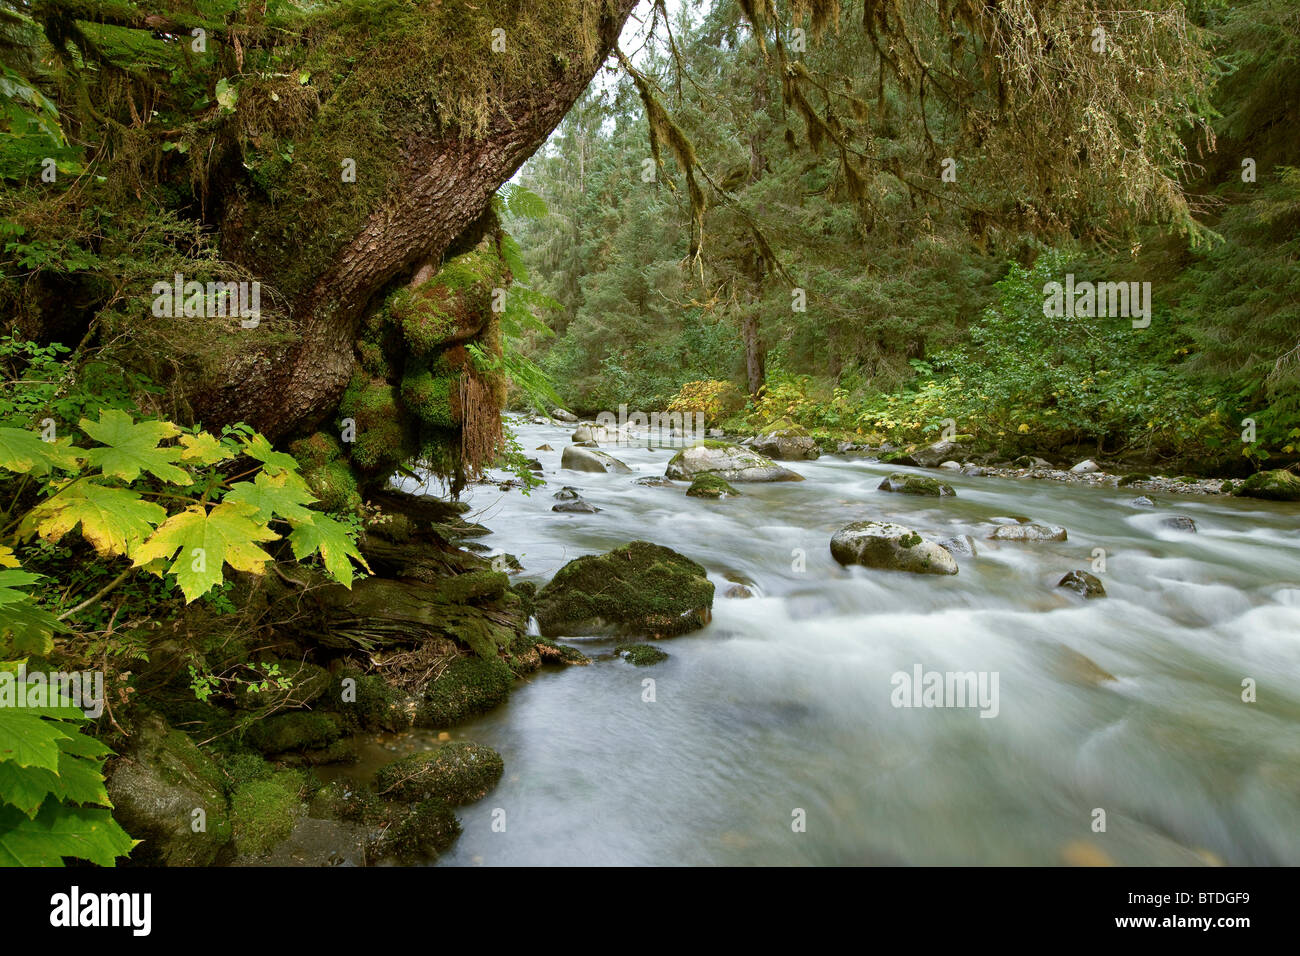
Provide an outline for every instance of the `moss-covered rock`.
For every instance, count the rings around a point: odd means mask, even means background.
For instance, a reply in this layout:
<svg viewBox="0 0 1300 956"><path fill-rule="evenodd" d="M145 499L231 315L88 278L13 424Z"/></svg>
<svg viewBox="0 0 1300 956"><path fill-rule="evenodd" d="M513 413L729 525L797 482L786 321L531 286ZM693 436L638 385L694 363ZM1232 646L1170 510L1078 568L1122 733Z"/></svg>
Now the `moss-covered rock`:
<svg viewBox="0 0 1300 956"><path fill-rule="evenodd" d="M266 754L273 754L322 748L334 743L344 732L343 722L338 715L327 711L296 711L275 715L252 724L245 737L247 744Z"/></svg>
<svg viewBox="0 0 1300 956"><path fill-rule="evenodd" d="M704 474L713 474L727 481L738 482L801 481L804 477L778 464L767 457L752 450L725 442L704 440L679 452L667 464L665 477L677 480L692 480Z"/></svg>
<svg viewBox="0 0 1300 956"><path fill-rule="evenodd" d="M668 653L656 647L646 644L633 644L631 645L622 645L617 649L620 656L635 666L650 666L661 662L669 657Z"/></svg>
<svg viewBox="0 0 1300 956"><path fill-rule="evenodd" d="M1288 471L1281 469L1257 472L1250 476L1237 485L1231 493L1235 496L1277 501L1300 501L1300 478Z"/></svg>
<svg viewBox="0 0 1300 956"><path fill-rule="evenodd" d="M344 671L335 678L322 704L331 708L342 717L348 727L355 730L396 732L411 728L416 716L419 702L416 698L388 684L376 674L364 674L358 671Z"/></svg>
<svg viewBox="0 0 1300 956"><path fill-rule="evenodd" d="M437 799L428 799L412 806L394 805L387 822L371 846L371 858L375 860L394 859L403 862L410 862L433 859L452 846L461 832L461 826L451 807Z"/></svg>
<svg viewBox="0 0 1300 956"><path fill-rule="evenodd" d="M440 728L451 726L479 713L486 712L506 699L514 676L506 661L499 658L486 659L474 657L462 657L450 664L439 677L426 687L416 715L416 722L421 725Z"/></svg>
<svg viewBox="0 0 1300 956"><path fill-rule="evenodd" d="M504 771L504 762L498 753L490 748L467 742L444 743L432 751L409 755L382 767L376 775L375 788L379 795L388 799L416 802L430 798L437 798L454 807L479 800L497 785Z"/></svg>
<svg viewBox="0 0 1300 956"><path fill-rule="evenodd" d="M932 477L903 473L894 473L885 478L878 487L879 490L897 493L934 497L949 496L955 496L956 492L951 486L940 482Z"/></svg>
<svg viewBox="0 0 1300 956"><path fill-rule="evenodd" d="M701 628L710 621L714 589L703 566L665 547L642 541L635 541L605 554L584 556L566 564L538 594L535 613L544 636L573 635L670 636Z"/></svg>
<svg viewBox="0 0 1300 956"><path fill-rule="evenodd" d="M260 856L288 837L303 811L304 778L297 771L282 771L269 778L250 781L237 789L231 800L231 819L234 831L235 850L242 856Z"/></svg>
<svg viewBox="0 0 1300 956"><path fill-rule="evenodd" d="M111 763L107 785L115 819L133 837L143 842L131 852L131 862L147 865L174 866L206 866L214 863L233 835L230 813L223 787L226 779L218 765L185 734L169 728L160 716L147 715L131 739L130 748Z"/></svg>
<svg viewBox="0 0 1300 956"><path fill-rule="evenodd" d="M741 494L725 480L713 474L704 474L695 479L686 492L687 496L715 499L720 499Z"/></svg>
<svg viewBox="0 0 1300 956"><path fill-rule="evenodd" d="M354 513L360 510L362 499L357 480L348 464L343 461L334 461L305 469L302 473L310 491L317 499L321 508L325 511L343 513Z"/></svg>
<svg viewBox="0 0 1300 956"><path fill-rule="evenodd" d="M912 529L891 522L859 521L838 530L830 541L831 555L841 564L859 564L867 567L924 574L957 574L959 569L952 553L936 542L928 540Z"/></svg>

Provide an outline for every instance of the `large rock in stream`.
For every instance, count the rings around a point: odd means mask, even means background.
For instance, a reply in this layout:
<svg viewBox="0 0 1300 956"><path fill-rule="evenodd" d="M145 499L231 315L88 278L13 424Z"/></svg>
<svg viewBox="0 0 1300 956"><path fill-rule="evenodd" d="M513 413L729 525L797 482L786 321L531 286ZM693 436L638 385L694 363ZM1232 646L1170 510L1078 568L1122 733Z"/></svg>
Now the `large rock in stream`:
<svg viewBox="0 0 1300 956"><path fill-rule="evenodd" d="M701 475L710 474L729 482L803 481L802 476L776 463L762 454L740 446L723 442L705 442L678 452L668 464L665 475L671 479L692 481Z"/></svg>
<svg viewBox="0 0 1300 956"><path fill-rule="evenodd" d="M1277 501L1300 501L1300 478L1282 468L1268 471L1262 471L1250 476L1238 485L1232 493L1235 496Z"/></svg>
<svg viewBox="0 0 1300 956"><path fill-rule="evenodd" d="M569 445L563 450L561 461L561 468L571 470L593 473L631 473L632 469L621 461L598 449Z"/></svg>
<svg viewBox="0 0 1300 956"><path fill-rule="evenodd" d="M819 458L820 451L815 440L800 426L786 420L781 420L768 426L749 443L749 447L761 454L773 459L786 460L809 460Z"/></svg>
<svg viewBox="0 0 1300 956"><path fill-rule="evenodd" d="M859 521L838 530L830 541L831 555L842 565L856 564L879 569L906 571L913 573L950 575L958 573L958 565L951 552L938 543L924 538L914 530L891 522L873 521Z"/></svg>
<svg viewBox="0 0 1300 956"><path fill-rule="evenodd" d="M714 589L703 566L663 546L641 541L634 541L605 554L583 556L565 565L537 595L535 612L542 634L548 637L597 635L666 637L701 628L710 621Z"/></svg>

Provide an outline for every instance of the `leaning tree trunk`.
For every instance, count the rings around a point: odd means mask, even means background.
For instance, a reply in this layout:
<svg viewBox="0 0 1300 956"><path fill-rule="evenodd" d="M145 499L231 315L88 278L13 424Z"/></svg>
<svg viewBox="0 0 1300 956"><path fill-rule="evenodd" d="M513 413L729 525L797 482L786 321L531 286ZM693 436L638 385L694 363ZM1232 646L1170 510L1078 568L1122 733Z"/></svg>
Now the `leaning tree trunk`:
<svg viewBox="0 0 1300 956"><path fill-rule="evenodd" d="M401 145L394 183L353 238L345 242L321 273L291 298L293 341L286 345L258 345L254 340L191 399L196 415L209 426L243 420L274 439L311 428L333 412L356 364L353 351L361 318L380 292L393 282L437 263L451 244L485 212L494 193L545 140L584 90L613 47L637 0L556 0L572 7L584 18L569 31L557 30L546 38L551 47L529 50L532 61L550 68L529 76L501 76L486 129L470 134L454 130L430 139L411 138ZM233 190L222 213L223 256L238 262L257 276L264 267L256 242L259 210L243 202ZM518 1L496 2L506 43L512 33L510 16L524 16ZM407 67L415 73L428 67L413 62ZM265 280L274 287L277 276L268 275Z"/></svg>

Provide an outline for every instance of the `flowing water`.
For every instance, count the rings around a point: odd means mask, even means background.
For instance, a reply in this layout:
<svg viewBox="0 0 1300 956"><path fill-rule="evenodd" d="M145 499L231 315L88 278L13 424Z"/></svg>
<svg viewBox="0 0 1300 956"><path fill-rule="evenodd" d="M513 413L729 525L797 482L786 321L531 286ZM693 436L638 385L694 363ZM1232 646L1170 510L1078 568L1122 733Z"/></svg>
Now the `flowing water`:
<svg viewBox="0 0 1300 956"><path fill-rule="evenodd" d="M715 501L687 498L684 487L637 487L632 478L662 474L672 449L606 448L634 468L634 476L558 470L569 429L523 424L519 440L544 463L547 486L526 496L485 484L471 491L472 518L494 529L482 542L520 557L524 579L544 583L568 560L640 538L670 547L704 564L718 589L710 626L659 644L672 656L658 666L638 668L612 654L612 640L570 639L594 659L592 666L544 669L517 685L506 705L453 731L502 752L506 776L487 798L460 811L465 831L442 864L1043 864L1110 861L1120 864L1300 864L1300 506L1235 499L1157 495L1158 509L1139 508L1127 490L947 475L959 496L936 500L876 491L889 465L832 456L791 465L806 481L740 485L744 497ZM839 567L829 555L829 537L848 521L889 519L935 535L971 534L979 553L959 556L960 574L944 577ZM998 709L895 707L893 674L923 671L997 673ZM1027 544L984 541L998 518L1014 515L1065 526L1068 542ZM1096 549L1104 549L1106 599L1088 601L1053 586L1066 571L1092 568ZM554 514L552 493L574 485L600 514ZM1191 516L1198 534L1163 528L1170 513ZM757 595L749 600L723 597L733 581L744 581ZM1242 701L1247 678L1256 682L1256 702ZM504 810L505 832L493 830L494 810ZM1105 811L1105 832L1093 832L1098 809ZM644 701L646 678L654 680L654 701Z"/></svg>

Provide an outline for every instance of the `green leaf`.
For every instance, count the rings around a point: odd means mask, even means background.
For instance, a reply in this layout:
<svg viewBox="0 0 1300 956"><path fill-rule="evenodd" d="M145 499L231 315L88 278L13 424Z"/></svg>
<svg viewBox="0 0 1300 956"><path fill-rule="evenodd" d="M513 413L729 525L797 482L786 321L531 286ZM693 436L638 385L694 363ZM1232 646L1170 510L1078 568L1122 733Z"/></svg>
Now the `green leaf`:
<svg viewBox="0 0 1300 956"><path fill-rule="evenodd" d="M183 447L181 454L181 461L199 465L209 465L233 458L234 453L208 432L201 432L196 435L185 434L180 436L180 443Z"/></svg>
<svg viewBox="0 0 1300 956"><path fill-rule="evenodd" d="M58 773L39 767L22 767L13 762L0 762L0 801L19 808L30 818L34 818L47 797L52 796L58 801L112 807L106 788L100 761L82 759L64 752L59 756ZM86 737L78 733L72 737Z"/></svg>
<svg viewBox="0 0 1300 956"><path fill-rule="evenodd" d="M268 440L260 434L255 434L250 437L241 438L244 453L255 460L262 462L266 471L273 475L285 472L291 472L296 474L300 466L298 461L292 455L274 451Z"/></svg>
<svg viewBox="0 0 1300 956"><path fill-rule="evenodd" d="M291 522L293 529L289 538L295 558L300 561L311 554L319 552L327 572L331 577L349 589L354 578L350 558L354 560L369 572L369 567L349 536L345 525L323 514L313 512L311 522Z"/></svg>
<svg viewBox="0 0 1300 956"><path fill-rule="evenodd" d="M23 474L31 472L46 474L54 467L74 471L78 464L80 450L70 447L70 437L54 442L45 442L37 433L28 430L0 427L0 466L12 472Z"/></svg>
<svg viewBox="0 0 1300 956"><path fill-rule="evenodd" d="M128 855L135 843L112 818L107 809L78 808L47 802L33 820L14 807L0 807L0 866L40 866L61 867L63 856L83 859L104 867L114 866L116 858Z"/></svg>
<svg viewBox="0 0 1300 956"><path fill-rule="evenodd" d="M218 103L224 111L233 112L238 101L238 90L232 86L227 78L222 78L217 82L215 90L215 97Z"/></svg>
<svg viewBox="0 0 1300 956"><path fill-rule="evenodd" d="M173 464L181 455L179 448L158 448L160 441L177 436L181 431L174 423L162 421L145 421L134 424L130 415L118 409L103 409L98 423L82 418L78 424L89 436L107 447L90 449L87 453L89 465L100 468L105 475L133 482L144 471L162 480L181 485L189 485L193 480L189 473Z"/></svg>
<svg viewBox="0 0 1300 956"><path fill-rule="evenodd" d="M273 476L260 472L252 483L243 482L233 485L222 501L249 504L257 509L256 520L265 523L269 522L274 515L295 521L310 522L315 514L305 506L314 502L315 498L302 484L291 481L292 473L286 472Z"/></svg>
<svg viewBox="0 0 1300 956"><path fill-rule="evenodd" d="M56 542L64 535L80 525L82 537L94 546L98 553L105 556L128 555L143 541L166 516L165 508L144 500L134 491L103 486L83 478L32 509L20 524L20 535L24 537L36 532L45 540Z"/></svg>
<svg viewBox="0 0 1300 956"><path fill-rule="evenodd" d="M19 708L15 706L2 706L0 710L0 762L10 761L22 767L42 767L51 771L57 771L60 752L58 741L75 732L75 728L57 721L42 719L40 708ZM74 711L78 717L85 718L79 711Z"/></svg>
<svg viewBox="0 0 1300 956"><path fill-rule="evenodd" d="M278 539L279 535L254 519L258 509L251 505L234 502L222 502L209 510L197 505L167 519L133 554L134 566L140 567L158 559L167 559L180 552L169 570L175 575L188 604L224 581L222 570L224 563L237 570L260 574L272 558L256 544Z"/></svg>

